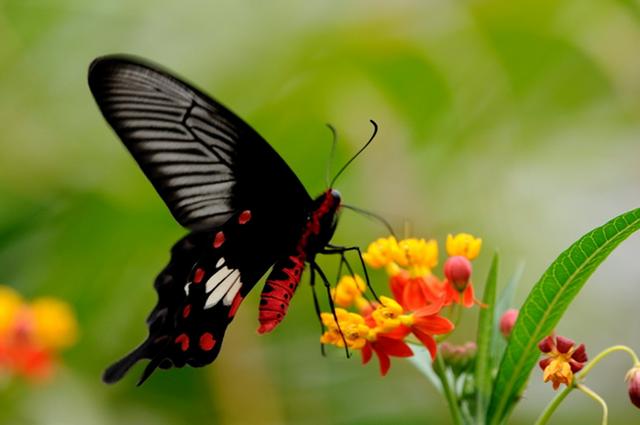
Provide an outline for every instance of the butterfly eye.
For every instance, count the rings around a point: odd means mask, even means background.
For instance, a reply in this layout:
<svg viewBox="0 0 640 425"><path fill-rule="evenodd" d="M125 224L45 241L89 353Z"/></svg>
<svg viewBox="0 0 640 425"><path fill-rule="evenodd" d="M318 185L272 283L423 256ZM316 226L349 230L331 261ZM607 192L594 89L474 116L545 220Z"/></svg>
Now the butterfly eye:
<svg viewBox="0 0 640 425"><path fill-rule="evenodd" d="M335 189L331 189L331 195L334 199L336 202L337 200L338 204L341 199L341 195L339 191Z"/></svg>

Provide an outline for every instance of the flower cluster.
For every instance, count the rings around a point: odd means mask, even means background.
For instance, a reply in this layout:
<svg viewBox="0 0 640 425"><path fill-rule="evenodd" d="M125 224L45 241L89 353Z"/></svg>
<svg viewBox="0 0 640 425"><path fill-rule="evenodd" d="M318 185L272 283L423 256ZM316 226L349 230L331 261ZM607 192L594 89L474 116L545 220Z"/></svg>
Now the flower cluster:
<svg viewBox="0 0 640 425"><path fill-rule="evenodd" d="M368 363L374 353L379 359L381 375L385 375L389 371L391 357L410 357L414 353L404 340L411 335L427 348L432 358L436 357L437 347L435 336L451 333L455 324L440 314L443 307L455 304L470 308L475 302L471 280L471 262L479 253L482 241L467 234L454 235L447 238L447 252L449 256L444 265L444 280L434 276L433 270L438 264L438 246L437 241L411 238L398 241L393 237L379 239L371 244L363 255L365 262L373 268L384 268L389 276L389 286L393 297L381 296L377 301L365 299L366 283L359 276L343 276L332 293L333 301L338 306L334 313L322 313L322 323L327 328L321 338L322 343L361 351L364 364ZM358 311L353 313L349 307Z"/></svg>
<svg viewBox="0 0 640 425"><path fill-rule="evenodd" d="M46 378L51 374L57 353L75 343L77 336L77 324L74 314L66 303L57 299L48 297L39 298L30 303L26 303L18 293L11 288L0 285L0 375L21 376L36 380Z"/></svg>

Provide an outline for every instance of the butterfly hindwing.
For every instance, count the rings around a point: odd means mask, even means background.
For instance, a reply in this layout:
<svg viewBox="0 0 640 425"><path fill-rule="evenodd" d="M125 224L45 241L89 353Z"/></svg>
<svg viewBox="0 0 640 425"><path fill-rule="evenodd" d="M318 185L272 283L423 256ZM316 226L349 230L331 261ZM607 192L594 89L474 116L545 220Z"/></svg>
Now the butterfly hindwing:
<svg viewBox="0 0 640 425"><path fill-rule="evenodd" d="M234 214L224 225L211 232L191 234L180 241L173 249L171 261L156 279L158 302L147 320L149 331L147 339L135 350L109 368L103 377L106 382L114 382L122 378L128 369L141 359L151 359L140 382L145 380L156 368L182 367L186 364L197 367L211 363L218 355L226 329L244 298L266 272L295 242L295 238L276 238L277 230L269 226L266 220L255 215L249 210L244 210L238 214Z"/></svg>

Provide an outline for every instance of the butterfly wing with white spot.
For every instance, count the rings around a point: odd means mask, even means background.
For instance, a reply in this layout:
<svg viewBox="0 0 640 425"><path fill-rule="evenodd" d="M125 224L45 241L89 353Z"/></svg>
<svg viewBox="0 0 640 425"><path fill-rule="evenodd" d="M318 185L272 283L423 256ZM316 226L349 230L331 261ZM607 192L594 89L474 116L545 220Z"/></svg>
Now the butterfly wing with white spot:
<svg viewBox="0 0 640 425"><path fill-rule="evenodd" d="M156 368L182 367L186 364L197 367L211 363L218 355L227 326L233 319L242 301L258 281L281 255L285 247L295 243L294 233L281 232L281 238L273 238L273 230L261 216L252 216L250 220L241 220L243 213L235 215L223 226L211 232L191 234L176 245L172 253L172 260L156 280L158 303L148 318L149 336L139 347L107 369L103 378L108 383L116 382L139 360L150 359L140 381L144 382Z"/></svg>

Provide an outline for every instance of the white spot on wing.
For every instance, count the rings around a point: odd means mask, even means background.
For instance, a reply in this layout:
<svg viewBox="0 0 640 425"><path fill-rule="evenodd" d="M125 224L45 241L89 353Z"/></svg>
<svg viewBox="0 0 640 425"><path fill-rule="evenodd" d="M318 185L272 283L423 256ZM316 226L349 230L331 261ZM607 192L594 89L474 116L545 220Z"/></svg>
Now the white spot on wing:
<svg viewBox="0 0 640 425"><path fill-rule="evenodd" d="M225 264L225 260L224 257L221 257L216 264L216 268L220 268L221 266Z"/></svg>
<svg viewBox="0 0 640 425"><path fill-rule="evenodd" d="M225 280L232 271L225 266L223 266L209 278L206 284L206 292L208 293L216 289L221 282Z"/></svg>
<svg viewBox="0 0 640 425"><path fill-rule="evenodd" d="M230 274L223 276L223 280L215 288L208 298L205 304L204 309L210 308L218 304L218 303L225 295L240 279L240 274L238 270L233 270ZM222 270L227 269L225 265Z"/></svg>
<svg viewBox="0 0 640 425"><path fill-rule="evenodd" d="M224 297L223 302L224 305L227 306L231 305L236 295L240 289L242 285L241 279L237 279L233 286L232 286Z"/></svg>

